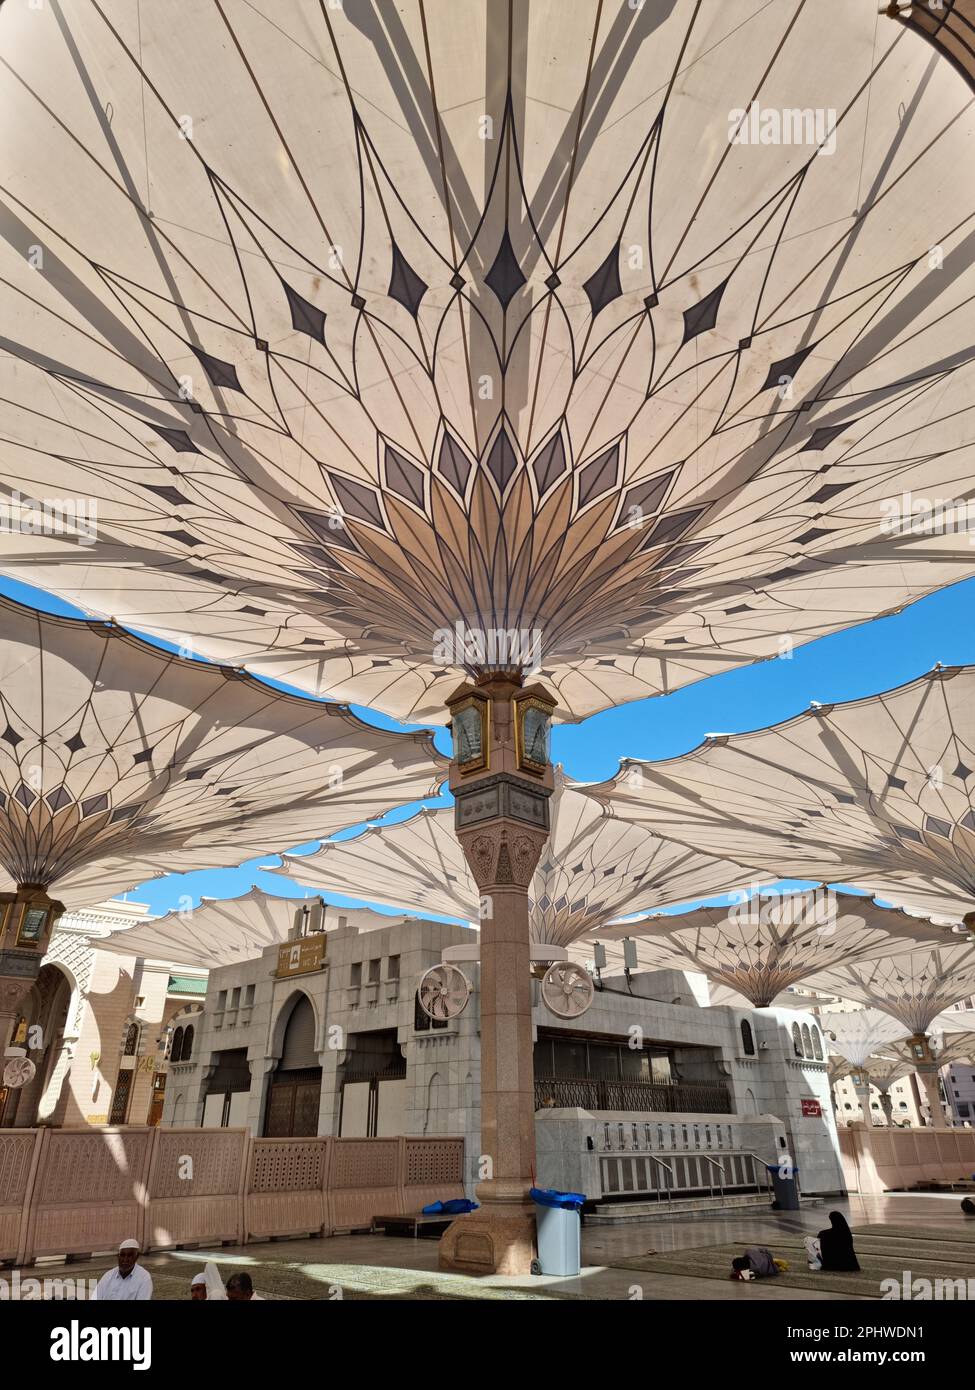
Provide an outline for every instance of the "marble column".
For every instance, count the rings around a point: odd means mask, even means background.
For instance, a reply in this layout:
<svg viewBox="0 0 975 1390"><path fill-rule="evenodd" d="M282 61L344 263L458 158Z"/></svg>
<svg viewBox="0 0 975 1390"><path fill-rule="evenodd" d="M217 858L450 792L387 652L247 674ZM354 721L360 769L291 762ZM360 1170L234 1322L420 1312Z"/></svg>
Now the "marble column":
<svg viewBox="0 0 975 1390"><path fill-rule="evenodd" d="M871 1104L871 1084L868 1076L864 1071L854 1075L853 1080L854 1087L861 1110L861 1116L865 1124L869 1127L873 1124Z"/></svg>
<svg viewBox="0 0 975 1390"><path fill-rule="evenodd" d="M441 1268L480 1273L528 1273L535 1251L535 1219L528 1193L534 1179L535 1159L532 993L528 888L549 834L548 801L554 783L550 764L538 773L526 768L516 731L522 700L548 696L537 687L524 691L508 679L497 678L478 687L490 700L490 753L485 767L467 775L453 762L450 783L455 795L457 835L481 895L480 974L481 1088L481 1180L474 1190L481 1210L454 1221L440 1242Z"/></svg>
<svg viewBox="0 0 975 1390"><path fill-rule="evenodd" d="M910 1039L908 1044L912 1053L917 1059L916 1071L925 1095L929 1116L928 1124L933 1128L948 1128L942 1103L939 1079L939 1066L931 1049L928 1037L923 1033L916 1033Z"/></svg>

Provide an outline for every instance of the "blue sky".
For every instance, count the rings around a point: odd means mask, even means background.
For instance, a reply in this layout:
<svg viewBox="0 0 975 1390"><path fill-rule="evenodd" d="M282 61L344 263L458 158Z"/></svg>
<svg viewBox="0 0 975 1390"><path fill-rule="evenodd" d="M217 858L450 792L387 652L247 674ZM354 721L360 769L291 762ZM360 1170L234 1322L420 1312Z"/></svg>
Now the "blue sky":
<svg viewBox="0 0 975 1390"><path fill-rule="evenodd" d="M553 756L573 778L598 781L613 774L621 757L663 758L678 755L697 745L708 732L743 732L783 720L806 708L810 701L837 702L873 694L914 678L940 661L946 664L975 663L975 578L926 598L901 613L796 648L790 659L777 659L716 676L662 698L633 703L589 718L584 724L556 727L553 736ZM164 878L133 890L129 897L160 913L173 909L181 896L234 897L256 884L274 893L300 895L306 891L285 878L259 873L258 864L274 862L276 845L266 855L233 869L203 871ZM0 575L0 592L47 611L80 616L68 604ZM363 720L388 728L401 727L373 710L354 707ZM437 733L437 746L449 753L449 737L443 729ZM400 819L412 813L412 806L391 815L388 820ZM336 903L353 902L338 895L328 895Z"/></svg>

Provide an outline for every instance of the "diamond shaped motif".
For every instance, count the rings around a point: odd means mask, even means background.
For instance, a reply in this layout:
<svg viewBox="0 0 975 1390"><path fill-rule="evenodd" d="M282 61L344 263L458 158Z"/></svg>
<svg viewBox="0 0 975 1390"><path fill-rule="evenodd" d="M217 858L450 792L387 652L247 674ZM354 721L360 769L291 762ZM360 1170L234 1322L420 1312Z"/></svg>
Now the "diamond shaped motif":
<svg viewBox="0 0 975 1390"><path fill-rule="evenodd" d="M506 433L502 431L498 436L491 450L487 460L487 467L502 493L516 469L517 461L514 451Z"/></svg>
<svg viewBox="0 0 975 1390"><path fill-rule="evenodd" d="M791 381L795 376L805 359L814 349L817 344L813 343L770 365L767 377L763 385L760 389L764 390L781 384L781 379L784 377Z"/></svg>
<svg viewBox="0 0 975 1390"><path fill-rule="evenodd" d="M682 345L715 326L720 302L729 281L725 280L715 288L697 304L684 311L684 331Z"/></svg>
<svg viewBox="0 0 975 1390"><path fill-rule="evenodd" d="M392 246L392 270L388 294L405 308L416 319L420 305L428 286L411 267L394 242Z"/></svg>
<svg viewBox="0 0 975 1390"><path fill-rule="evenodd" d="M623 294L618 268L620 247L619 241L612 249L604 261L582 286L590 302L593 319L610 303Z"/></svg>
<svg viewBox="0 0 975 1390"><path fill-rule="evenodd" d="M302 333L325 345L324 329L326 318L325 313L302 296L282 279L281 283L288 301L293 329Z"/></svg>
<svg viewBox="0 0 975 1390"><path fill-rule="evenodd" d="M196 348L191 348L200 362L212 385L218 388L230 389L241 392L243 391L233 365L215 357Z"/></svg>
<svg viewBox="0 0 975 1390"><path fill-rule="evenodd" d="M154 425L149 426L177 452L186 452L199 453L200 451L193 442L185 431ZM199 410L198 406L194 407Z"/></svg>
<svg viewBox="0 0 975 1390"><path fill-rule="evenodd" d="M23 737L16 732L9 723L3 733L0 737L12 747L16 747L19 743L23 741Z"/></svg>
<svg viewBox="0 0 975 1390"><path fill-rule="evenodd" d="M803 447L802 451L815 450L822 450L835 438L853 425L856 421L851 421L846 424L840 424L832 426L826 426L816 429Z"/></svg>
<svg viewBox="0 0 975 1390"><path fill-rule="evenodd" d="M505 311L514 295L527 281L517 262L507 229L506 228L493 264L485 278L485 282L495 295Z"/></svg>

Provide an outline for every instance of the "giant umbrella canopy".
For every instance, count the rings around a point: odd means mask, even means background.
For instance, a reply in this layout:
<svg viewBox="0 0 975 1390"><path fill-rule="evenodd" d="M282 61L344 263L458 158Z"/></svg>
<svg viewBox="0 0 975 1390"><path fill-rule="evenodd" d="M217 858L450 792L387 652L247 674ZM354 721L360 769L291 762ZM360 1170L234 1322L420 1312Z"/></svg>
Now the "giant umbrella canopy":
<svg viewBox="0 0 975 1390"><path fill-rule="evenodd" d="M441 720L459 678L490 678L497 750L518 742L512 688L530 666L568 719L661 692L892 610L970 573L968 546L897 522L900 494L964 497L975 362L967 304L975 290L968 224L975 198L969 155L975 116L965 78L915 34L842 0L822 6L754 0L631 6L438 0L178 3L135 9L124 0L82 7L4 5L0 14L6 247L0 255L0 427L9 485L24 497L97 500L95 542L84 555L74 536L9 532L2 563L96 613L399 718ZM500 907L482 963L482 1145L494 1158L495 1221L468 1218L490 1244L514 1202L525 1218L509 1270L529 1268L527 1191L533 1158L528 978L513 1003L493 982L527 977L527 885L545 828L543 773L536 791L465 839ZM786 104L800 124L769 132ZM489 776L510 774L506 753Z"/></svg>
<svg viewBox="0 0 975 1390"><path fill-rule="evenodd" d="M828 894L820 892L758 897L731 907L703 906L686 913L662 914L606 926L596 933L592 940L634 938L639 944L645 966L651 969L696 970L744 995L754 1008L770 1007L778 994L792 985L809 982L818 991L843 995L847 992L831 984L835 975L826 973L831 965L838 973L847 962L868 962L928 943L941 943L954 940L946 930L902 911L885 908L870 899L846 893Z"/></svg>
<svg viewBox="0 0 975 1390"><path fill-rule="evenodd" d="M445 774L445 760L436 753L430 733L398 733L371 727L343 706L281 692L247 674L176 655L108 624L48 615L0 598L0 863L4 908L0 977L15 977L40 955L62 905L84 906L164 873L236 863L275 844L287 848L436 792ZM17 1002L12 984L4 1005Z"/></svg>
<svg viewBox="0 0 975 1390"><path fill-rule="evenodd" d="M908 1045L927 1095L932 1124L944 1123L937 1076L940 1065L930 1037L935 1022L945 1009L975 992L975 944L954 944L930 945L874 959L836 963L817 972L811 982L815 989L859 1002L883 1011L898 1021L910 1036Z"/></svg>
<svg viewBox="0 0 975 1390"><path fill-rule="evenodd" d="M876 1055L884 1047L889 1047L906 1037L907 1030L901 1022L879 1009L867 1008L844 1012L824 1012L820 1014L820 1022L831 1052L839 1054L847 1065L846 1069L833 1068L833 1080L850 1072L864 1119L869 1125L871 1118L870 1085L875 1084L871 1067L878 1059ZM897 1068L880 1068L880 1076L885 1077L889 1074L888 1088L898 1077ZM887 1092L880 1086L882 1101Z"/></svg>
<svg viewBox="0 0 975 1390"><path fill-rule="evenodd" d="M803 713L771 727L741 734L709 736L700 746L679 757L652 762L625 760L615 778L587 790L620 818L782 878L817 878L860 886L892 902L957 921L975 909L975 666L938 667L917 679L877 695L833 705L817 703Z"/></svg>
<svg viewBox="0 0 975 1390"><path fill-rule="evenodd" d="M296 919L314 908L313 930L328 932L351 922L359 931L388 927L395 919L367 909L350 909L327 903L318 908L319 899L276 896L253 886L247 893L232 899L203 898L197 907L187 911L175 911L149 921L118 930L94 941L96 949L124 955L167 960L177 964L211 969L253 960L270 946L279 945L296 936Z"/></svg>
<svg viewBox="0 0 975 1390"><path fill-rule="evenodd" d="M717 860L604 816L597 804L555 769L550 838L529 890L531 938L540 959L558 959L574 941L624 913L726 893L740 887L748 872L729 862ZM431 912L477 923L483 914L478 889L454 833L452 809L424 809L410 819L370 828L355 837L327 842L310 854L283 854L279 873L305 886L417 911ZM545 947L556 947L556 954L545 957Z"/></svg>
<svg viewBox="0 0 975 1390"><path fill-rule="evenodd" d="M968 546L895 520L900 495L964 498L971 472L973 233L975 112L965 80L918 37L845 0L815 6L759 0L631 6L482 3L175 3L136 10L125 0L38 10L20 0L0 14L5 183L0 261L0 423L8 487L23 497L97 501L97 533L89 549L40 525L4 536L6 567L93 610L312 689L374 705L399 718L437 720L460 676L498 664L476 634L522 629L566 717L658 693L894 609L971 572ZM474 635L432 654L438 631L460 625ZM766 130L784 103L800 124Z"/></svg>

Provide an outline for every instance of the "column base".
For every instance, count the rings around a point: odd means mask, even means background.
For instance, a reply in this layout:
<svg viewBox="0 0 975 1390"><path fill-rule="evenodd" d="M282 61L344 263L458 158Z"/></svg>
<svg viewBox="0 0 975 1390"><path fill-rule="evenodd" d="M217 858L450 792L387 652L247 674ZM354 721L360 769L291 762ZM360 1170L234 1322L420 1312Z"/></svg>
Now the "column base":
<svg viewBox="0 0 975 1390"><path fill-rule="evenodd" d="M530 1273L532 1261L536 1258L536 1231L534 1211L514 1208L492 1210L482 1206L478 1211L459 1216L447 1229L439 1241L439 1266L441 1270L474 1274L524 1275Z"/></svg>

